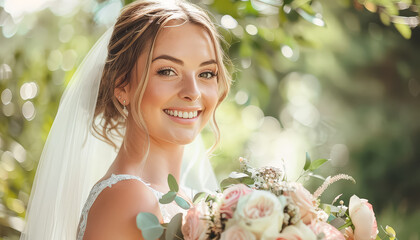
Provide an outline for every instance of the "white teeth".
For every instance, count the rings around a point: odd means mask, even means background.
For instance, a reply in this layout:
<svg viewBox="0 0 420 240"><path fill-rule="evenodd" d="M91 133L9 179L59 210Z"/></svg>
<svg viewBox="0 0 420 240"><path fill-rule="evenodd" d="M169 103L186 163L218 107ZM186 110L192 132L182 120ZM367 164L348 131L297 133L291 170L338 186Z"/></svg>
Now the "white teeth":
<svg viewBox="0 0 420 240"><path fill-rule="evenodd" d="M169 115L176 117L187 119L189 119L197 117L198 113L198 111L185 112L183 111L171 110L165 109L164 112Z"/></svg>

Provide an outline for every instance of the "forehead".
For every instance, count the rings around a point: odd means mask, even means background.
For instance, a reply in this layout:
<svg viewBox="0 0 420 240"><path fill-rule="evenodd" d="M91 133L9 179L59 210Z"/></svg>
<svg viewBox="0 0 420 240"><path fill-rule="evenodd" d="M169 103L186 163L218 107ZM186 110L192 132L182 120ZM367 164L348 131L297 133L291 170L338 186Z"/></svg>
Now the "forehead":
<svg viewBox="0 0 420 240"><path fill-rule="evenodd" d="M215 47L208 32L200 25L189 23L174 22L163 27L156 39L153 54L153 58L162 55L168 55L187 61L190 59L194 59L198 63L212 59L216 60L215 53Z"/></svg>

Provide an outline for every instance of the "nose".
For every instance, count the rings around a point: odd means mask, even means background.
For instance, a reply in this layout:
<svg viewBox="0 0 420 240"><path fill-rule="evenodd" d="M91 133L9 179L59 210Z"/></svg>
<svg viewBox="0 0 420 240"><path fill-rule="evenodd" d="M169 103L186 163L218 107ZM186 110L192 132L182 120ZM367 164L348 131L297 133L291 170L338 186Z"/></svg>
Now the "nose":
<svg viewBox="0 0 420 240"><path fill-rule="evenodd" d="M191 102L194 102L198 100L201 96L201 92L197 83L197 81L195 77L193 76L187 76L189 77L184 77L183 81L180 82L181 86L181 90L179 92L179 97L184 100Z"/></svg>

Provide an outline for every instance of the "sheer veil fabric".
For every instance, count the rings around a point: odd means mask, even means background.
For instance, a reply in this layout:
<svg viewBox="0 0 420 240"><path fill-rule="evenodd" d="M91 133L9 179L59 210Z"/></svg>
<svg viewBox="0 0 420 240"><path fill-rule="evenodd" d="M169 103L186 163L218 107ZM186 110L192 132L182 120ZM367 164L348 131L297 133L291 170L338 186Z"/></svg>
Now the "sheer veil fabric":
<svg viewBox="0 0 420 240"><path fill-rule="evenodd" d="M117 152L114 148L93 136L91 132L91 127L102 73L107 55L107 47L112 34L112 27L106 31L89 52L73 76L61 99L59 108L45 145L39 162L30 197L26 217L26 225L21 236L20 240L54 240L58 239L65 240L75 240L81 211L92 187L104 175L116 156ZM214 191L218 185L200 136L194 142L185 148L181 176L181 185L196 191Z"/></svg>

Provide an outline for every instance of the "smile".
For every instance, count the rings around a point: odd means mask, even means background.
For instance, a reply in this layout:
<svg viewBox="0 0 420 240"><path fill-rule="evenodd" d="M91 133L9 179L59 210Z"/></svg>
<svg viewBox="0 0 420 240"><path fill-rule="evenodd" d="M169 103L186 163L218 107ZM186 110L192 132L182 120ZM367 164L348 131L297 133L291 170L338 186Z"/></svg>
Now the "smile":
<svg viewBox="0 0 420 240"><path fill-rule="evenodd" d="M199 115L201 111L186 111L176 110L164 109L164 112L168 115L179 118L186 119L191 119L195 118Z"/></svg>

